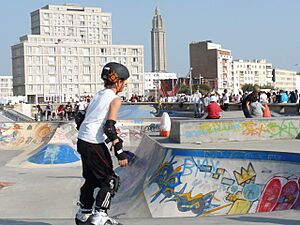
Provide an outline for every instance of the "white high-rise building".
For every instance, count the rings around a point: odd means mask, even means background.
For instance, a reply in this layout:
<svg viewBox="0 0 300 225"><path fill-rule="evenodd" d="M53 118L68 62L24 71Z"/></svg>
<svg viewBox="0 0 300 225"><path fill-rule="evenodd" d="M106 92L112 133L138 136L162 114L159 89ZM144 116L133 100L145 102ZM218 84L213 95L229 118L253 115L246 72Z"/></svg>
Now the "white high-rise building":
<svg viewBox="0 0 300 225"><path fill-rule="evenodd" d="M233 81L234 85L233 89L234 93L238 93L244 84L250 84L254 85L256 84L260 86L265 85L273 85L272 76L272 64L267 62L265 61L267 60L234 60L232 64Z"/></svg>
<svg viewBox="0 0 300 225"><path fill-rule="evenodd" d="M14 95L23 95L27 96L28 102L43 102L52 101L61 102L72 101L82 96L89 95L93 95L104 86L100 77L101 71L105 64L112 61L121 63L128 67L131 74L126 92L120 94L128 97L134 94L144 95L144 47L141 45L112 45L112 22L111 13L104 12L99 8L82 7L77 5L48 5L31 13L31 26L32 34L21 37L19 44L12 46L12 62Z"/></svg>

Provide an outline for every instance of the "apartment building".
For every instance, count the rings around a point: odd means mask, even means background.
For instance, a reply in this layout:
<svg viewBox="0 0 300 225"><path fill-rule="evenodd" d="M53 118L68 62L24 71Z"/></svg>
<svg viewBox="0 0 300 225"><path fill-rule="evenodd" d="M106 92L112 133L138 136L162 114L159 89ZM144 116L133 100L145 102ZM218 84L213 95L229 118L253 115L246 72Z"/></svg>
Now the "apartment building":
<svg viewBox="0 0 300 225"><path fill-rule="evenodd" d="M9 97L13 96L13 80L12 76L10 76L0 75L0 97Z"/></svg>
<svg viewBox="0 0 300 225"><path fill-rule="evenodd" d="M232 59L231 50L223 49L221 45L213 43L209 40L207 41L190 43L189 47L190 53L190 63L192 79L194 84L206 84L215 89L222 91L227 88L230 92L233 88L232 67Z"/></svg>
<svg viewBox="0 0 300 225"><path fill-rule="evenodd" d="M267 61L263 59L261 60L234 60L232 63L233 82L234 86L233 85L233 90L236 94L241 89L244 84L250 84L254 85L256 84L261 86L264 85L273 85L272 74L272 64L267 62Z"/></svg>
<svg viewBox="0 0 300 225"><path fill-rule="evenodd" d="M300 82L299 75L296 71L287 70L283 69L275 68L273 71L274 86L280 90L288 91L292 91L296 89L300 90L299 87L300 87L299 82Z"/></svg>
<svg viewBox="0 0 300 225"><path fill-rule="evenodd" d="M28 102L45 102L50 101L61 102L74 101L83 96L89 95L93 95L104 86L100 76L103 66L107 63L112 61L121 63L127 66L131 74L127 88L121 95L128 97L134 94L144 95L144 47L141 45L114 45L112 42L112 17L111 13L103 12L101 8L82 7L78 5L48 5L31 13L31 30L32 34L20 37L20 43L11 47L12 53L13 89L15 95L26 95Z"/></svg>

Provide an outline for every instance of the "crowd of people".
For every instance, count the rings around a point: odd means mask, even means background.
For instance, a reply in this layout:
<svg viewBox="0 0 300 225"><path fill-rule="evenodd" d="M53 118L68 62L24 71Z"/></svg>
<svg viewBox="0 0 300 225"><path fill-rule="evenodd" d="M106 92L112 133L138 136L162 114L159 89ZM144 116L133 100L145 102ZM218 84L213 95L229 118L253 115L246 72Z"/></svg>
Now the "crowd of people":
<svg viewBox="0 0 300 225"><path fill-rule="evenodd" d="M158 100L151 96L147 97L142 95L132 94L131 98L122 97L122 102L148 102L171 103L194 103L194 118L203 118L205 114L209 118L220 118L220 112L225 111L229 110L229 103L241 103L243 107L248 106L250 115L246 114L245 117L257 117L269 115L269 110L268 103L299 103L299 95L298 90L288 92L283 90L275 91L265 91L255 92L258 96L251 95L251 93L245 92L244 93L240 92L236 94L230 93L225 89L222 94L216 91L204 93L197 91L192 95L182 94L178 94L175 96L166 96L164 97L160 96ZM48 102L48 103L44 108L40 105L36 105L35 117L37 121L50 120L72 120L79 110L85 110L91 100L92 96L85 96L74 103L69 102L66 104L60 104L55 108L53 103ZM242 104L247 97L247 104ZM213 116L209 115L212 109L213 111ZM211 102L214 107L208 107Z"/></svg>
<svg viewBox="0 0 300 225"><path fill-rule="evenodd" d="M79 100L81 101L77 101L74 103L69 102L66 104L59 104L56 108L53 103L49 102L47 104L44 108L40 105L36 105L35 110L35 118L37 121L41 121L46 120L46 121L55 120L73 120L78 111L84 111L88 107L90 100L91 102L91 98L90 96L86 96Z"/></svg>

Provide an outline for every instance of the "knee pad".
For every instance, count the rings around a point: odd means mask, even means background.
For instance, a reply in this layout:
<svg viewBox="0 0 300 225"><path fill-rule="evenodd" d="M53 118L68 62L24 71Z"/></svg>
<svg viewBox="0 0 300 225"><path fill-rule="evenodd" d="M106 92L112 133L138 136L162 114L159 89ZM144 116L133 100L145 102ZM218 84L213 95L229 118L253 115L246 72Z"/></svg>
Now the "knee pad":
<svg viewBox="0 0 300 225"><path fill-rule="evenodd" d="M109 188L111 194L113 197L118 190L120 186L120 180L119 176L118 176L114 174L114 175L109 176L107 180L107 184Z"/></svg>

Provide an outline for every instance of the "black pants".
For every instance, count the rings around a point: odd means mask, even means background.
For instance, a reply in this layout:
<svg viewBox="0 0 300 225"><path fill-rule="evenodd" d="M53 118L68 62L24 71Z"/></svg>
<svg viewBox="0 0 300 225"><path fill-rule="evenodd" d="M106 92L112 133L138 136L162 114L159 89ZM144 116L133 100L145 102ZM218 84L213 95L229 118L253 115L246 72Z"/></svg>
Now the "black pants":
<svg viewBox="0 0 300 225"><path fill-rule="evenodd" d="M78 138L77 147L77 151L81 154L82 166L82 174L84 179L85 177L85 182L81 188L80 197L79 199L83 209L92 209L94 202L96 203L94 208L105 210L109 209L110 205L111 197L111 191L109 183L109 177L114 174L111 156L108 149L104 143L98 144L92 144L79 139ZM100 188L95 200L94 197L94 190Z"/></svg>

